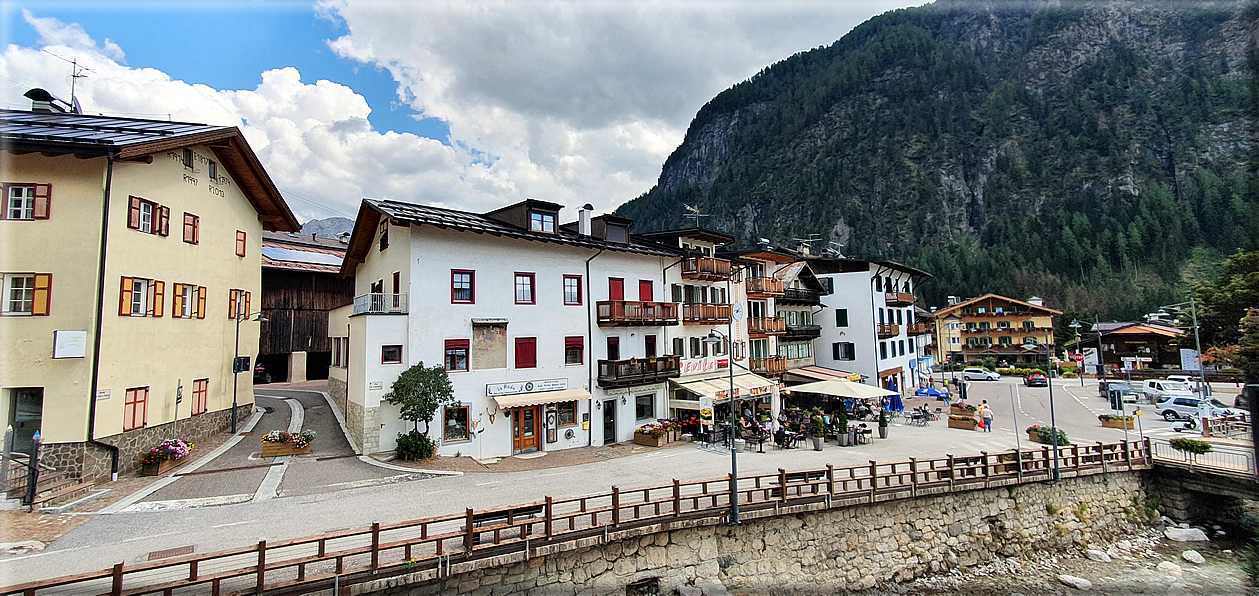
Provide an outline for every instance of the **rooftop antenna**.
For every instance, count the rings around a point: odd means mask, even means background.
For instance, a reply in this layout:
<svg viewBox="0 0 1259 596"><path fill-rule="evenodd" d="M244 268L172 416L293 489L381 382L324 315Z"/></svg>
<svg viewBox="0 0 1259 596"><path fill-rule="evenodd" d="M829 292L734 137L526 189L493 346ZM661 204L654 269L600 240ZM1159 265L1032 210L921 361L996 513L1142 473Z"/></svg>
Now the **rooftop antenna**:
<svg viewBox="0 0 1259 596"><path fill-rule="evenodd" d="M812 244L821 240L821 235L816 233L812 233L803 238L792 238L792 241L798 243L798 251L805 255L811 254L811 248Z"/></svg>
<svg viewBox="0 0 1259 596"><path fill-rule="evenodd" d="M82 78L87 78L87 72L91 72L92 69L78 66L76 58L70 60L52 53L44 49L43 52L61 60L70 63L72 67L71 80L71 94L69 103L72 113L78 114L82 114L81 106L76 97L76 87L77 79Z"/></svg>
<svg viewBox="0 0 1259 596"><path fill-rule="evenodd" d="M828 242L828 247L823 250L824 256L840 259L846 258L842 253L842 249L844 244L831 241L832 242Z"/></svg>
<svg viewBox="0 0 1259 596"><path fill-rule="evenodd" d="M708 214L701 213L699 208L688 204L684 204L685 210L686 212L683 217L691 220L691 227L698 228L699 227L699 219L703 217L708 217Z"/></svg>

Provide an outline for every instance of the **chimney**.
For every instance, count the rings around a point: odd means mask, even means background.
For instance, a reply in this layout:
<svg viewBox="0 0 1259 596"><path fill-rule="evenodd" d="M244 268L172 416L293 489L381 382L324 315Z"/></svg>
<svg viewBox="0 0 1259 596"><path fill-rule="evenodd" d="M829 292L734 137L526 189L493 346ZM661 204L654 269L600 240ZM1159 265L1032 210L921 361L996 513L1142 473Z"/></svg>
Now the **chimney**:
<svg viewBox="0 0 1259 596"><path fill-rule="evenodd" d="M593 210L593 206L588 203L579 208L578 231L581 236L591 236L591 214Z"/></svg>
<svg viewBox="0 0 1259 596"><path fill-rule="evenodd" d="M1027 300L1028 303L1039 307L1044 307L1044 301L1041 297L1033 296Z"/></svg>
<svg viewBox="0 0 1259 596"><path fill-rule="evenodd" d="M960 303L958 296L952 295L947 297L947 301L948 305L955 305Z"/></svg>
<svg viewBox="0 0 1259 596"><path fill-rule="evenodd" d="M32 111L46 113L64 113L65 109L57 103L65 103L58 99L50 93L41 88L32 88L23 95L32 100Z"/></svg>

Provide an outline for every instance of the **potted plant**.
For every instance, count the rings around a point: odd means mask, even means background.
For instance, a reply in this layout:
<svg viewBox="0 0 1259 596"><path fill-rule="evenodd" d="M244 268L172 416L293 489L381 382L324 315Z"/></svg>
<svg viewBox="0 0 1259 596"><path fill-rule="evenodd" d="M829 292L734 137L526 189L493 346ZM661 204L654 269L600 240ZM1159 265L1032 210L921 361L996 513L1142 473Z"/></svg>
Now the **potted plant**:
<svg viewBox="0 0 1259 596"><path fill-rule="evenodd" d="M825 426L822 416L815 413L812 419L812 424L811 435L815 451L822 451L824 446Z"/></svg>
<svg viewBox="0 0 1259 596"><path fill-rule="evenodd" d="M881 410L878 421L879 435L880 439L886 439L888 436L889 419L885 410Z"/></svg>
<svg viewBox="0 0 1259 596"><path fill-rule="evenodd" d="M1037 441L1038 439L1037 429L1040 429L1039 425L1032 425L1025 429L1028 435L1029 440L1033 441Z"/></svg>
<svg viewBox="0 0 1259 596"><path fill-rule="evenodd" d="M663 446L666 442L665 438L667 431L660 423L649 423L636 430L634 436L634 444L656 447Z"/></svg>
<svg viewBox="0 0 1259 596"><path fill-rule="evenodd" d="M974 430L977 425L977 420L972 416L950 415L948 419L948 427L965 430Z"/></svg>
<svg viewBox="0 0 1259 596"><path fill-rule="evenodd" d="M848 429L848 418L845 410L839 409L835 416L835 423L838 441L840 446L846 447L851 445L850 437Z"/></svg>
<svg viewBox="0 0 1259 596"><path fill-rule="evenodd" d="M141 467L141 474L145 476L156 476L161 475L173 468L183 464L188 460L186 458L195 445L178 439L168 439L144 452L140 455Z"/></svg>
<svg viewBox="0 0 1259 596"><path fill-rule="evenodd" d="M1028 429L1030 439L1039 443L1053 445L1055 440L1055 434L1054 429L1050 427L1035 426ZM1070 445L1069 441L1065 432L1058 428L1056 432L1057 446L1063 446Z"/></svg>
<svg viewBox="0 0 1259 596"><path fill-rule="evenodd" d="M1123 429L1123 428L1134 429L1134 419L1130 416L1120 416L1103 414L1098 416L1099 421L1103 427Z"/></svg>
<svg viewBox="0 0 1259 596"><path fill-rule="evenodd" d="M270 457L291 455L310 454L311 444L317 437L314 430L304 430L298 433L290 433L285 431L273 430L262 438L262 457Z"/></svg>

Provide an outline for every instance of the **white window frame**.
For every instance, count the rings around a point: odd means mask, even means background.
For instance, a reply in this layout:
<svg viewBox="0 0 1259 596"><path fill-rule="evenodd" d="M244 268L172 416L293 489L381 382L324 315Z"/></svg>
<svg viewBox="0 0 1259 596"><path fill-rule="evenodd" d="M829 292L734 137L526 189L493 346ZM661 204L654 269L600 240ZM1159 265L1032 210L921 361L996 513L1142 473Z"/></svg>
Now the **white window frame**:
<svg viewBox="0 0 1259 596"><path fill-rule="evenodd" d="M8 220L34 220L35 188L33 185L24 186L20 185L14 185L9 187L9 193L6 197L5 207ZM15 191L24 191L22 196L15 196ZM19 203L15 207L15 201Z"/></svg>
<svg viewBox="0 0 1259 596"><path fill-rule="evenodd" d="M149 316L149 292L152 283L151 280L140 278L132 278L131 305L130 316L137 317Z"/></svg>
<svg viewBox="0 0 1259 596"><path fill-rule="evenodd" d="M556 214L541 212L530 212L530 230L536 232L555 233Z"/></svg>
<svg viewBox="0 0 1259 596"><path fill-rule="evenodd" d="M140 202L139 217L139 230L146 233L153 233L153 220L155 212L155 204L145 201Z"/></svg>
<svg viewBox="0 0 1259 596"><path fill-rule="evenodd" d="M35 274L21 274L3 274L3 299L0 303L1 313L5 315L33 315L35 287L34 280ZM24 293L25 297L17 299L20 308L14 308L14 290ZM14 289L15 282L20 280L23 287ZM25 310L21 308L21 304L25 304Z"/></svg>
<svg viewBox="0 0 1259 596"><path fill-rule="evenodd" d="M183 297L182 312L175 314L181 318L193 318L197 315L196 311L198 291L198 286L184 284L182 287L184 293Z"/></svg>

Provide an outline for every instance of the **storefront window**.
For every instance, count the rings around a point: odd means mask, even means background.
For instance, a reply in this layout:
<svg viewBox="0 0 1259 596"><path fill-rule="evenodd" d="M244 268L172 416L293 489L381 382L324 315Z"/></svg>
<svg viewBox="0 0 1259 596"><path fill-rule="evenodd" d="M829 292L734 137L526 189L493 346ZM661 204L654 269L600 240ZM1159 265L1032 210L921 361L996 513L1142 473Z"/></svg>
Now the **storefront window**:
<svg viewBox="0 0 1259 596"><path fill-rule="evenodd" d="M557 424L560 426L569 426L577 424L577 402L565 402L557 404Z"/></svg>
<svg viewBox="0 0 1259 596"><path fill-rule="evenodd" d="M469 407L465 406L457 406L445 408L443 414L443 438L445 442L469 440Z"/></svg>
<svg viewBox="0 0 1259 596"><path fill-rule="evenodd" d="M655 413L654 402L655 394L646 394L635 397L636 413L636 420L641 420L655 419Z"/></svg>

